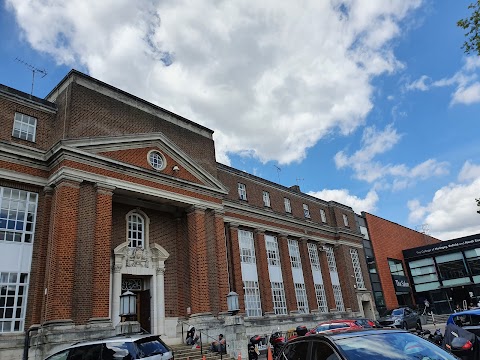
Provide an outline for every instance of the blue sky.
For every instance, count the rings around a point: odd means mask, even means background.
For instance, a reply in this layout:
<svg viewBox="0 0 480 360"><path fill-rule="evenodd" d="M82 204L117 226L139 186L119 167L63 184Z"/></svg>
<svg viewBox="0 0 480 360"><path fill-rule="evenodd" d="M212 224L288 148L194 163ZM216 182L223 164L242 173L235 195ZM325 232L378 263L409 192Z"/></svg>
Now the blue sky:
<svg viewBox="0 0 480 360"><path fill-rule="evenodd" d="M480 111L480 57L466 56L461 48L465 36L455 21L467 16L470 1L452 0L303 1L301 7L296 3L284 1L197 1L68 1L53 0L48 2L8 0L2 2L0 16L0 83L30 93L32 72L17 61L17 57L49 73L45 78L36 78L34 95L44 97L72 67L215 130L217 161L287 186L298 184L303 191L326 200L335 200L411 228L426 224L428 233L443 240L480 232L480 216L476 212L475 198L480 198L480 148L478 144Z"/></svg>

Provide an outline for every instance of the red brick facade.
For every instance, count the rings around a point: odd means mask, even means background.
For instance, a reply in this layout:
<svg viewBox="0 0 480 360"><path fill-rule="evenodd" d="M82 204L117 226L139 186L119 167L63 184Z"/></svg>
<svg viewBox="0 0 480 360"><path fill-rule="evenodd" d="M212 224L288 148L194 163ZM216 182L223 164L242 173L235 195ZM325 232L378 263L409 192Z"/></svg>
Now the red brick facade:
<svg viewBox="0 0 480 360"><path fill-rule="evenodd" d="M402 261L404 270L406 275L406 265L403 258L402 250L440 242L440 240L389 221L368 213L363 213L367 223L369 235L374 250L377 269L380 279L387 309L392 309L399 306L388 262L388 259L394 259Z"/></svg>
<svg viewBox="0 0 480 360"><path fill-rule="evenodd" d="M103 321L114 327L118 318L119 294L131 285L142 300L140 307L154 330L175 337L176 326L167 329L166 320L195 316L224 314L227 310L226 295L233 290L239 295L240 314L245 314L246 308L239 239L239 229L253 233L256 272L262 313L273 314L274 309L265 238L266 233L277 238L288 314L298 311L297 301L288 245L289 240L298 241L308 308L317 311L318 307L307 243L314 243L318 249L328 308L336 312L329 270L323 244L334 246L345 308L360 313L358 296L370 291L362 247L362 236L356 227L353 210L341 204L321 200L302 193L298 187L288 188L216 163L212 131L73 70L43 101L0 86L0 167L3 171L0 186L39 194L25 329L34 324L43 325L93 326ZM11 136L15 111L37 118L37 131L34 143ZM349 248L358 249L367 290L358 291L355 287ZM157 171L147 162L150 150L160 151L168 166ZM247 200L239 200L238 183L246 185ZM270 194L270 206L265 207L262 199L264 190ZM284 198L291 200L291 214L285 211ZM310 216L305 217L303 205L308 205ZM137 248L128 247L133 241L143 244ZM320 209L325 210L326 222L322 222ZM348 227L344 222L344 214L348 219Z"/></svg>

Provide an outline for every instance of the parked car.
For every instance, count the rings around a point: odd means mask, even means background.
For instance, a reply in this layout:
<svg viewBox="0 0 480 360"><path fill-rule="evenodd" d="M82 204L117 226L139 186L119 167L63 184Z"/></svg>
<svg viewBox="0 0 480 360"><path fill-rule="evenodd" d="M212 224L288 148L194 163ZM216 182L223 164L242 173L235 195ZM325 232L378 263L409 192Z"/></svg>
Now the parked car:
<svg viewBox="0 0 480 360"><path fill-rule="evenodd" d="M316 334L321 333L327 331L335 331L339 329L346 329L351 328L356 329L360 329L363 327L359 324L355 322L357 321L353 320L331 320L329 321L325 321L318 324L317 325L317 326L310 330L310 334Z"/></svg>
<svg viewBox="0 0 480 360"><path fill-rule="evenodd" d="M385 327L389 327L402 328L406 330L414 328L421 331L422 327L421 322L419 314L415 311L408 307L402 307L396 309L390 310L382 317L378 320L380 324Z"/></svg>
<svg viewBox="0 0 480 360"><path fill-rule="evenodd" d="M173 359L173 353L163 342L158 335L142 335L118 336L106 339L77 343L44 359L47 360L66 360L89 359L107 360L128 359L168 360Z"/></svg>
<svg viewBox="0 0 480 360"><path fill-rule="evenodd" d="M450 351L461 359L464 360L480 360L480 340L475 334L460 327L453 323L448 323L445 330L445 335L443 339L443 346L446 350Z"/></svg>
<svg viewBox="0 0 480 360"><path fill-rule="evenodd" d="M418 359L441 360L457 360L454 356L436 345L408 331L396 329L345 329L334 333L327 332L303 337L299 337L287 342L278 359L287 360L355 360L370 359L381 360Z"/></svg>
<svg viewBox="0 0 480 360"><path fill-rule="evenodd" d="M480 309L474 309L470 310L467 310L451 314L447 320L447 324L455 324L460 327L468 331L473 333L478 336L480 336Z"/></svg>

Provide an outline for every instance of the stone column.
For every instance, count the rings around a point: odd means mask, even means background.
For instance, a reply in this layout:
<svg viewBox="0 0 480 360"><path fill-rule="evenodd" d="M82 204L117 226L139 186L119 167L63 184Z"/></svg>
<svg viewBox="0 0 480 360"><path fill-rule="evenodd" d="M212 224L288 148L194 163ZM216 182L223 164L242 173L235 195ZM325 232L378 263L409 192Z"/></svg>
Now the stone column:
<svg viewBox="0 0 480 360"><path fill-rule="evenodd" d="M207 240L205 222L205 208L196 206L191 208L187 215L188 235L190 254L190 267L191 271L190 275L193 280L192 285L192 314L207 313L211 313L211 306L209 298L208 273Z"/></svg>
<svg viewBox="0 0 480 360"><path fill-rule="evenodd" d="M93 277L92 318L90 321L109 320L110 274L110 265L112 234L112 204L113 188L96 184L96 215L93 260Z"/></svg>
<svg viewBox="0 0 480 360"><path fill-rule="evenodd" d="M72 299L74 284L75 262L75 254L78 224L79 186L79 182L74 180L61 180L55 187L52 204L51 224L49 238L49 250L47 262L47 279L45 313L45 322L68 323L72 323Z"/></svg>
<svg viewBox="0 0 480 360"><path fill-rule="evenodd" d="M331 310L336 311L336 307L331 279L326 253L323 249L323 245L320 243L319 250L319 259L321 267L322 274L325 292L326 294L328 309Z"/></svg>
<svg viewBox="0 0 480 360"><path fill-rule="evenodd" d="M298 310L297 305L295 289L293 280L292 271L289 252L287 234L280 234L278 238L279 249L281 262L282 266L282 274L284 285L288 312L296 311Z"/></svg>
<svg viewBox="0 0 480 360"><path fill-rule="evenodd" d="M159 266L156 270L156 296L157 300L156 309L158 309L158 313L158 317L154 323L154 324L158 324L158 329L156 329L156 333L161 335L165 334L165 303L164 278L165 268ZM155 310L154 313L157 313Z"/></svg>
<svg viewBox="0 0 480 360"><path fill-rule="evenodd" d="M305 285L310 311L313 310L318 309L318 305L316 297L315 288L313 279L310 259L308 251L308 244L306 238L301 238L299 241L299 248L300 254Z"/></svg>
<svg viewBox="0 0 480 360"><path fill-rule="evenodd" d="M273 302L270 278L269 275L267 253L266 248L265 235L265 231L262 229L256 229L255 232L255 242L256 261L260 292L261 298L261 302L263 311L267 313L273 312Z"/></svg>
<svg viewBox="0 0 480 360"><path fill-rule="evenodd" d="M242 272L240 254L238 232L238 225L230 223L229 228L229 232L231 243L232 256L233 270L232 274L233 278L232 284L233 288L232 290L238 294L239 306L241 312L245 312L244 291L243 287Z"/></svg>
<svg viewBox="0 0 480 360"><path fill-rule="evenodd" d="M114 327L121 321L119 314L120 308L120 297L122 293L122 275L121 271L123 267L121 261L120 263L116 262L113 267L112 292L112 321Z"/></svg>

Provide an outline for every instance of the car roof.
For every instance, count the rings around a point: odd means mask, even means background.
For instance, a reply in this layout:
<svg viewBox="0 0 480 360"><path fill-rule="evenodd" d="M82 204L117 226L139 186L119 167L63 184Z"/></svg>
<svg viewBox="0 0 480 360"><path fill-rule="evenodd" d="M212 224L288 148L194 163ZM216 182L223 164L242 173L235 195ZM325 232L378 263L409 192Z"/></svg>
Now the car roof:
<svg viewBox="0 0 480 360"><path fill-rule="evenodd" d="M350 323L355 321L357 320L349 319L334 319L336 320L331 319L333 320L324 321L317 324L316 326L323 325L331 324L346 323Z"/></svg>
<svg viewBox="0 0 480 360"><path fill-rule="evenodd" d="M466 310L459 312L454 313L450 315L448 320L454 319L452 318L459 315L480 315L480 308L478 309L474 309Z"/></svg>
<svg viewBox="0 0 480 360"><path fill-rule="evenodd" d="M104 343L125 342L134 342L138 340L152 337L153 338L159 338L159 335L149 334L132 334L130 335L119 335L111 337L93 340L83 341L72 344L70 347L76 347L90 345L100 344Z"/></svg>
<svg viewBox="0 0 480 360"><path fill-rule="evenodd" d="M359 337L367 336L372 335L390 333L409 333L408 331L400 329L386 328L379 329L373 328L361 328L359 329L346 328L342 329L335 329L338 331L332 332L324 332L307 336L298 337L294 339L288 341L288 343L296 341L300 341L303 339L326 338L333 341L346 338Z"/></svg>

